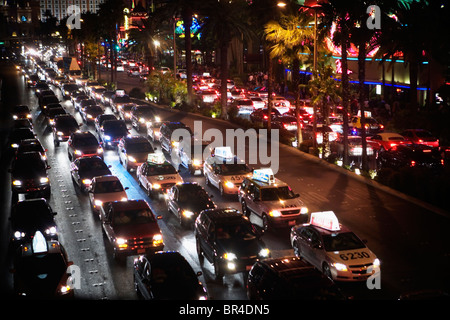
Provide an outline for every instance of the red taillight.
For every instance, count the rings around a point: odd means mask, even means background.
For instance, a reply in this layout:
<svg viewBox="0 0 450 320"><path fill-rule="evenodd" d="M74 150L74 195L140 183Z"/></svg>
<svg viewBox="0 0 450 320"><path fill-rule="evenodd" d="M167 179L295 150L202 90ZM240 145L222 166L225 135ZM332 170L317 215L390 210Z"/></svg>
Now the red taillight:
<svg viewBox="0 0 450 320"><path fill-rule="evenodd" d="M411 167L414 167L416 163L413 159L410 164Z"/></svg>
<svg viewBox="0 0 450 320"><path fill-rule="evenodd" d="M444 159L441 159L440 161L442 166L443 164L444 166Z"/></svg>
<svg viewBox="0 0 450 320"><path fill-rule="evenodd" d="M268 116L266 115L263 116L264 119L268 119Z"/></svg>

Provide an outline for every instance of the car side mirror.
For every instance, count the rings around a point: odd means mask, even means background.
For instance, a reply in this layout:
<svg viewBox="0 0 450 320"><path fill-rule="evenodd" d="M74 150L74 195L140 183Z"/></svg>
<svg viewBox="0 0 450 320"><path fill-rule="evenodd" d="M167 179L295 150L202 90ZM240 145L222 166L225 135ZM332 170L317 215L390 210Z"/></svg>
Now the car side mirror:
<svg viewBox="0 0 450 320"><path fill-rule="evenodd" d="M158 215L157 218L157 220L159 220L163 219L163 216L162 215Z"/></svg>
<svg viewBox="0 0 450 320"><path fill-rule="evenodd" d="M46 168L47 169L51 169L51 166L48 165Z"/></svg>
<svg viewBox="0 0 450 320"><path fill-rule="evenodd" d="M299 198L300 196L299 192L298 194L297 192L294 196L294 198Z"/></svg>
<svg viewBox="0 0 450 320"><path fill-rule="evenodd" d="M129 188L130 187L125 187L124 190L128 190Z"/></svg>
<svg viewBox="0 0 450 320"><path fill-rule="evenodd" d="M197 277L202 276L203 273L200 271L197 272Z"/></svg>

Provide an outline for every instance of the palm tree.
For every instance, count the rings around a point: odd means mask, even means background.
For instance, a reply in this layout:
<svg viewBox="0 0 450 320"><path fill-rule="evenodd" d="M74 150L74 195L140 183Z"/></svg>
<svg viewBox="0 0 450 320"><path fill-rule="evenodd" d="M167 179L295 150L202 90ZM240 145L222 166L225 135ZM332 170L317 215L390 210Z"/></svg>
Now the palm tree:
<svg viewBox="0 0 450 320"><path fill-rule="evenodd" d="M323 65L318 67L319 70L313 71L313 77L308 84L308 88L312 98L311 101L314 107L318 107L322 116L324 117L326 126L329 126L330 104L336 104L341 101L340 84L335 79L334 70L332 66L328 65ZM330 152L329 141L329 134L324 129L323 137L322 159L328 156ZM316 135L312 138L316 141Z"/></svg>
<svg viewBox="0 0 450 320"><path fill-rule="evenodd" d="M295 101L297 125L297 142L299 147L303 140L302 136L301 123L299 113L299 79L300 63L306 62L309 56L303 55L300 53L311 53L311 46L314 30L308 26L312 21L311 16L303 13L299 14L282 15L278 22L273 20L265 25L266 40L271 44L270 51L270 59L279 58L283 59L292 65L292 72L293 86L296 91L296 97Z"/></svg>
<svg viewBox="0 0 450 320"><path fill-rule="evenodd" d="M236 0L232 1L224 0L219 0L215 1L207 1L202 9L202 13L205 18L201 30L204 37L209 37L215 41L219 50L220 60L221 99L221 116L224 120L228 118L227 109L227 91L228 69L228 52L232 39L236 37L247 37L249 33L249 25L246 13L248 9L248 3L244 0Z"/></svg>
<svg viewBox="0 0 450 320"><path fill-rule="evenodd" d="M128 38L134 43L130 45L130 50L143 53L146 58L147 63L150 73L153 69L154 65L154 60L158 51L170 47L166 40L167 29L160 28L164 23L158 19L158 14L150 13L148 17L141 20L139 24L133 25L134 28L129 29Z"/></svg>

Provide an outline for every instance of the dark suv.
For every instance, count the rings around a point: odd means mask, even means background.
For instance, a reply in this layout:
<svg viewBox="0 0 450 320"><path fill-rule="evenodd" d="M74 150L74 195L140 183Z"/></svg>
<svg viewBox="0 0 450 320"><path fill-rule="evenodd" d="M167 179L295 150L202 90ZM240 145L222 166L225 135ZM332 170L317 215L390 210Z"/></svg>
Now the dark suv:
<svg viewBox="0 0 450 320"><path fill-rule="evenodd" d="M331 279L325 276L313 266L307 262L297 257L286 257L274 258L256 262L249 272L247 283L247 295L250 300L289 300L293 299L298 300L343 300L346 298Z"/></svg>
<svg viewBox="0 0 450 320"><path fill-rule="evenodd" d="M232 208L202 210L195 222L195 232L196 246L199 260L202 265L205 256L214 266L214 272L217 280L221 280L225 274L231 274L248 271L256 261L269 257L270 253L265 244L261 239L261 235L245 216L238 211Z"/></svg>

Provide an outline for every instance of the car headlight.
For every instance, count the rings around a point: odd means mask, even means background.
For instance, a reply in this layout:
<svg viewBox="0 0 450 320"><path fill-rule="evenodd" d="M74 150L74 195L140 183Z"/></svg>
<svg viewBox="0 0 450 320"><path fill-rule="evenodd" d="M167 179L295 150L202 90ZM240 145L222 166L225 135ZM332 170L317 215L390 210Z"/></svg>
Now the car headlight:
<svg viewBox="0 0 450 320"><path fill-rule="evenodd" d="M234 183L233 183L230 181L226 181L225 184L226 187L229 188L233 188L235 186Z"/></svg>
<svg viewBox="0 0 450 320"><path fill-rule="evenodd" d="M105 135L104 138L106 141L110 141L111 139L112 138L108 135Z"/></svg>
<svg viewBox="0 0 450 320"><path fill-rule="evenodd" d="M308 212L308 208L306 207L301 207L300 213L303 214L307 214Z"/></svg>
<svg viewBox="0 0 450 320"><path fill-rule="evenodd" d="M269 216L274 217L279 217L281 216L281 212L278 210L272 210L269 212Z"/></svg>
<svg viewBox="0 0 450 320"><path fill-rule="evenodd" d="M53 235L57 233L57 230L55 226L53 226L45 230L45 233L48 235Z"/></svg>
<svg viewBox="0 0 450 320"><path fill-rule="evenodd" d="M227 260L233 260L237 259L236 255L233 253L225 253L223 256L224 259Z"/></svg>
<svg viewBox="0 0 450 320"><path fill-rule="evenodd" d="M201 164L201 160L195 159L193 161L193 165L196 166L200 166Z"/></svg>
<svg viewBox="0 0 450 320"><path fill-rule="evenodd" d="M91 114L87 114L86 116L87 118L92 119L93 117Z"/></svg>
<svg viewBox="0 0 450 320"><path fill-rule="evenodd" d="M20 231L15 231L14 233L14 237L16 240L20 240L21 238L25 237L25 233Z"/></svg>
<svg viewBox="0 0 450 320"><path fill-rule="evenodd" d="M81 156L83 154L80 150L76 150L75 149L74 154L77 155Z"/></svg>
<svg viewBox="0 0 450 320"><path fill-rule="evenodd" d="M48 183L49 181L48 177L44 177L40 178L40 183Z"/></svg>
<svg viewBox="0 0 450 320"><path fill-rule="evenodd" d="M334 263L332 264L336 270L341 271L346 271L348 270L346 265L341 263Z"/></svg>
<svg viewBox="0 0 450 320"><path fill-rule="evenodd" d="M18 149L19 145L15 143L11 144L11 147L16 149L17 147Z"/></svg>
<svg viewBox="0 0 450 320"><path fill-rule="evenodd" d="M161 245L163 242L163 238L161 234L155 234L153 237L153 244L154 246Z"/></svg>
<svg viewBox="0 0 450 320"><path fill-rule="evenodd" d="M160 189L161 187L161 185L157 183L153 183L155 184L152 184L152 188L155 189Z"/></svg>
<svg viewBox="0 0 450 320"><path fill-rule="evenodd" d="M373 263L374 268L375 267L379 267L380 265L381 264L379 259L377 258L376 258Z"/></svg>
<svg viewBox="0 0 450 320"><path fill-rule="evenodd" d="M145 119L143 118L139 118L139 122L141 123L145 123Z"/></svg>
<svg viewBox="0 0 450 320"><path fill-rule="evenodd" d="M118 238L117 237L116 242L119 246L122 245L126 244L127 242L127 240L123 238Z"/></svg>
<svg viewBox="0 0 450 320"><path fill-rule="evenodd" d="M182 214L184 215L182 216L188 217L188 218L193 216L195 214L191 211L187 210L183 210Z"/></svg>
<svg viewBox="0 0 450 320"><path fill-rule="evenodd" d="M84 185L90 185L91 183L91 179L83 179L82 182Z"/></svg>
<svg viewBox="0 0 450 320"><path fill-rule="evenodd" d="M18 180L13 180L12 184L15 186L21 186L22 185L22 181Z"/></svg>
<svg viewBox="0 0 450 320"><path fill-rule="evenodd" d="M270 253L270 250L266 248L262 249L261 249L259 253L259 256L265 258L269 257Z"/></svg>
<svg viewBox="0 0 450 320"><path fill-rule="evenodd" d="M97 153L100 153L98 154L103 153L103 148L99 147L97 150Z"/></svg>
<svg viewBox="0 0 450 320"><path fill-rule="evenodd" d="M102 206L103 202L100 200L95 200L94 202L95 206Z"/></svg>
<svg viewBox="0 0 450 320"><path fill-rule="evenodd" d="M138 161L132 156L128 156L128 160L135 163L136 162Z"/></svg>
<svg viewBox="0 0 450 320"><path fill-rule="evenodd" d="M59 132L58 130L57 135L61 136L65 134L64 133L60 131Z"/></svg>
<svg viewBox="0 0 450 320"><path fill-rule="evenodd" d="M60 294L64 295L68 293L72 290L70 286L66 284L66 285L61 287L59 290Z"/></svg>

